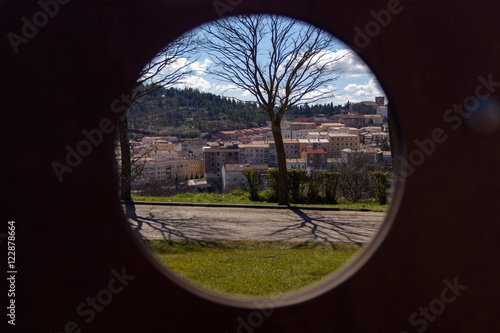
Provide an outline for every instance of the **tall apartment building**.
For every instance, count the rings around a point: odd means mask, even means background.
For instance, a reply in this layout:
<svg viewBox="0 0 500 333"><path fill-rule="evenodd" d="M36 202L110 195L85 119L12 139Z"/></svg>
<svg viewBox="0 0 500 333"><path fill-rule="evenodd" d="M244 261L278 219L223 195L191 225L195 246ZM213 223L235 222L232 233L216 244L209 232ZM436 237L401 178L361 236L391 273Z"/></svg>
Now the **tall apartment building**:
<svg viewBox="0 0 500 333"><path fill-rule="evenodd" d="M288 129L282 129L282 135L283 139L302 139L306 138L308 131L310 131L310 129L298 129L294 130Z"/></svg>
<svg viewBox="0 0 500 333"><path fill-rule="evenodd" d="M211 182L217 184L222 188L222 166L225 164L235 164L240 163L240 149L238 144L226 143L221 142L219 143L215 143L203 148L204 159L205 177L207 182Z"/></svg>
<svg viewBox="0 0 500 333"><path fill-rule="evenodd" d="M201 160L195 159L188 159L189 163L190 173L190 178L198 176L198 177L202 177L203 176L205 172L204 167L204 160L200 159Z"/></svg>
<svg viewBox="0 0 500 333"><path fill-rule="evenodd" d="M300 157L299 142L295 139L283 139L285 154L287 159L298 158ZM278 162L275 142L270 140L269 145L269 167L278 167Z"/></svg>
<svg viewBox="0 0 500 333"><path fill-rule="evenodd" d="M323 149L327 150L328 149L329 141L328 139L300 139L298 140L299 144L299 152L301 153L306 150L309 149Z"/></svg>
<svg viewBox="0 0 500 333"><path fill-rule="evenodd" d="M246 144L239 145L240 151L240 163L255 165L261 165L263 164L268 165L269 161L269 143L259 142L258 143Z"/></svg>
<svg viewBox="0 0 500 333"><path fill-rule="evenodd" d="M187 159L167 160L160 161L156 160L150 159L145 162L143 173L141 178L135 182L141 184L152 182L150 181L167 181L175 179L179 179L183 180L190 176L190 163Z"/></svg>
<svg viewBox="0 0 500 333"><path fill-rule="evenodd" d="M342 150L348 148L354 150L360 149L360 136L355 134L339 133L330 133L327 137L329 142L327 150L329 158L336 158L340 157Z"/></svg>
<svg viewBox="0 0 500 333"><path fill-rule="evenodd" d="M316 170L326 170L327 168L327 154L326 150L322 149L308 149L304 151L301 154L302 159L305 160L307 167Z"/></svg>

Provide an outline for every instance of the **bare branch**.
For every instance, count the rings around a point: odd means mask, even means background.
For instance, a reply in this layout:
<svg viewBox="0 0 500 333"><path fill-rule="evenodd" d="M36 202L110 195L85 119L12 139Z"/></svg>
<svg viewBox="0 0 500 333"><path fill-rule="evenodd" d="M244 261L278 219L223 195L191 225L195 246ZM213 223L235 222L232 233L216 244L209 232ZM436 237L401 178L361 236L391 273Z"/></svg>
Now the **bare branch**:
<svg viewBox="0 0 500 333"><path fill-rule="evenodd" d="M209 73L220 80L250 93L256 100L255 110L267 114L270 120L278 158L278 203L288 204L286 158L281 130L281 122L286 111L298 104L307 101L317 101L334 93L329 85L339 78L338 57L332 58L334 38L313 26L306 27L295 20L272 15L246 15L223 19L201 29L205 36L204 45L216 69L211 69Z"/></svg>
<svg viewBox="0 0 500 333"><path fill-rule="evenodd" d="M329 93L320 91L340 77L340 69L336 64L342 57L332 57L332 51L335 39L318 28L311 26L303 26L298 21L273 15L244 15L221 20L202 29L206 37L203 44L217 69L209 71L213 76L238 88L247 91L255 97L260 108L266 110L271 118L276 111L283 112L300 103L315 102L332 95L333 91Z"/></svg>
<svg viewBox="0 0 500 333"><path fill-rule="evenodd" d="M180 82L186 77L192 74L195 71L187 69L199 58L190 59L188 56L193 54L200 48L200 42L194 33L189 33L181 36L161 49L157 54L141 72L136 85L133 90L133 93L130 105L138 99L155 91L163 87L169 87Z"/></svg>

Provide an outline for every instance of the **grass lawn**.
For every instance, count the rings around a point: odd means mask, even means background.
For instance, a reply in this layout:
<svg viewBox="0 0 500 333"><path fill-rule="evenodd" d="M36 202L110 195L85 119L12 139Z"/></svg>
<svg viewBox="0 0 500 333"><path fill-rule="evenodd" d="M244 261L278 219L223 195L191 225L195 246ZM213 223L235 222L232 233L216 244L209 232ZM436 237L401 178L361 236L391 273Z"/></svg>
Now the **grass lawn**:
<svg viewBox="0 0 500 333"><path fill-rule="evenodd" d="M263 296L280 294L292 291L316 282L343 265L359 250L360 246L349 243L280 242L248 241L203 242L193 241L163 241L152 241L145 243L161 262L175 272L194 283L224 294L252 296Z"/></svg>
<svg viewBox="0 0 500 333"><path fill-rule="evenodd" d="M278 205L275 203L271 203L264 201L251 201L247 192L236 191L228 194L204 193L184 193L166 197L142 196L131 196L134 201L167 202L203 203L237 204L260 205ZM309 206L328 207L344 209L367 209L371 211L382 212L387 210L388 205L380 205L373 200L368 200L361 202L354 203L348 202L340 198L338 204L315 204L311 205L303 204L291 204L291 206Z"/></svg>

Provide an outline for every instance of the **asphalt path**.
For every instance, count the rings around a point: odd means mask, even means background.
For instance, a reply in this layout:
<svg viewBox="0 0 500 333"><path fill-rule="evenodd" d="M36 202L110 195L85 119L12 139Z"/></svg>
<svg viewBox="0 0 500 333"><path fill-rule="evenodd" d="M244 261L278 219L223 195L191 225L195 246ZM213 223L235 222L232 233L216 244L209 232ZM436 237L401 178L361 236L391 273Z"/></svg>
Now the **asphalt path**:
<svg viewBox="0 0 500 333"><path fill-rule="evenodd" d="M375 235L387 214L376 212L314 210L294 208L284 209L260 208L236 208L230 207L135 205L135 212L129 209L129 220L133 229L137 232L140 237L151 240L195 240L199 241L242 240L281 241L301 241L344 242L366 243Z"/></svg>

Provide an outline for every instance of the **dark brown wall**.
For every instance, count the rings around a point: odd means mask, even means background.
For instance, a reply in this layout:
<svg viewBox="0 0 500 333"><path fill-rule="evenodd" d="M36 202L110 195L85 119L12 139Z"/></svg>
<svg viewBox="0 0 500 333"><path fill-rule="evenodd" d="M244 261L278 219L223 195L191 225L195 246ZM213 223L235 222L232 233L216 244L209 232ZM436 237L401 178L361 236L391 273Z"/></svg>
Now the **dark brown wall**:
<svg viewBox="0 0 500 333"><path fill-rule="evenodd" d="M61 332L73 320L83 332L238 332L238 317L257 320L263 316L257 312L215 303L199 297L172 282L148 257L129 230L114 192L112 172L113 133L104 135L103 143L92 147L92 152L59 182L52 168L53 161L64 162L67 146L75 148L84 138L81 130L98 128L102 118L117 119L113 102L129 91L141 68L161 46L183 32L203 22L218 18L211 1L195 0L189 1L75 0L60 5L59 12L15 53L7 36L10 31L20 35L24 16L30 20L41 9L35 1L0 0L0 81L2 160L0 164L2 233L8 220L16 220L17 284L17 328L21 331ZM498 175L500 156L498 131L487 134L474 130L465 123L455 129L442 118L446 110L476 94L480 76L500 82L499 3L495 1L458 1L402 0L402 9L359 53L378 76L398 116L406 156L421 150L414 140L430 139L435 129L446 137L396 192L401 204L392 210L389 217L393 224L381 246L361 269L339 286L317 298L288 307L278 308L253 332L415 332L424 324L411 325L408 316L441 296L445 279L468 287L438 317L429 321L426 332L493 332L498 330L499 232ZM362 28L374 19L370 12L385 9L391 1L346 0L326 1L237 0L233 13L265 11L298 17L328 30L350 45L356 46L354 27ZM136 277L88 324L75 312L78 305L108 286L113 268ZM491 87L493 97L499 99L499 84Z"/></svg>

